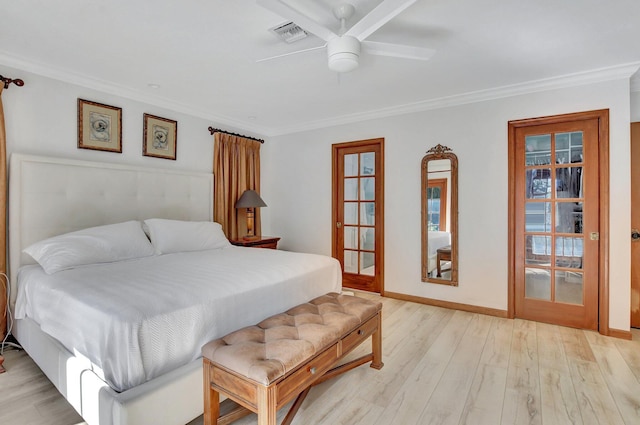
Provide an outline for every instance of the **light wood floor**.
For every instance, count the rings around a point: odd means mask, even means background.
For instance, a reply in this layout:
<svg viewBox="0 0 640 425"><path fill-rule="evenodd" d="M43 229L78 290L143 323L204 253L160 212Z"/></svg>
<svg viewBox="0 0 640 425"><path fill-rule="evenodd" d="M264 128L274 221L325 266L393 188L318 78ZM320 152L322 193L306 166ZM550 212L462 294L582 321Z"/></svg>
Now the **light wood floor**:
<svg viewBox="0 0 640 425"><path fill-rule="evenodd" d="M634 342L604 337L596 333L520 320L510 320L383 298L383 358L385 365L380 371L363 366L314 388L294 420L295 425L331 424L359 425L462 424L482 425L511 424L640 424L640 331L634 330ZM9 351L5 353L8 372L0 376L0 424L49 424L69 425L84 423L23 352ZM237 421L238 425L257 424L255 415ZM201 416L188 425L202 424ZM365 346L351 356L363 354Z"/></svg>

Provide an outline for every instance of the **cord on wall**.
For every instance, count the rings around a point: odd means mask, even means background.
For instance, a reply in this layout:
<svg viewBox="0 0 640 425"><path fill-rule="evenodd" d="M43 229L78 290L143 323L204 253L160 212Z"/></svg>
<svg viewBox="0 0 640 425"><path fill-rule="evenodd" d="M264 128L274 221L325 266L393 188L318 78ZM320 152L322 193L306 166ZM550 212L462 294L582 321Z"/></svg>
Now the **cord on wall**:
<svg viewBox="0 0 640 425"><path fill-rule="evenodd" d="M5 287L6 300L5 305L5 310L3 313L4 317L7 317L7 321L10 314L8 306L9 304L10 286L8 282L6 274L2 273L2 278L3 276L2 282ZM7 331L3 339L2 344L0 344L0 373L7 372L3 365L4 361L3 352L4 354L4 345L9 334L9 331L7 327Z"/></svg>
<svg viewBox="0 0 640 425"><path fill-rule="evenodd" d="M5 335L0 345L0 373L7 372L3 365L4 359L3 354L6 346L10 346L19 349L23 348L18 344L8 341L8 339L11 334L13 326L13 317L11 311L9 307L9 303L11 298L11 289L8 276L4 273L0 273L0 280L5 287L6 297L5 309L4 313L7 318L8 327Z"/></svg>

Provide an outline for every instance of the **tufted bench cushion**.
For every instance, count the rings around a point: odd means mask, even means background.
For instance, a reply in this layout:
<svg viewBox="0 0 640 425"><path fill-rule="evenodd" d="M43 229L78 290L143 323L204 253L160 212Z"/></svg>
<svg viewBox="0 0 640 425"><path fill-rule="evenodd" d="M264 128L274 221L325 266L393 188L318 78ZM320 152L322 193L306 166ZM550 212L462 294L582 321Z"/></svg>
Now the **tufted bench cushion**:
<svg viewBox="0 0 640 425"><path fill-rule="evenodd" d="M371 367L378 369L382 368L382 304L354 296L330 293L264 320L256 325L241 329L204 345L202 349L203 359L204 399L204 425L228 424L251 412L258 413L258 425L276 425L276 411L297 396L296 400L282 424L290 424L312 386L371 361ZM371 335L372 352L336 367L342 359L365 340ZM235 409L221 416L220 393L238 405Z"/></svg>
<svg viewBox="0 0 640 425"><path fill-rule="evenodd" d="M299 305L285 312L268 318L256 325L241 329L220 339L209 342L202 349L203 356L219 365L264 385L268 385L333 344L350 331L381 310L382 304L353 296L330 293L303 304Z"/></svg>

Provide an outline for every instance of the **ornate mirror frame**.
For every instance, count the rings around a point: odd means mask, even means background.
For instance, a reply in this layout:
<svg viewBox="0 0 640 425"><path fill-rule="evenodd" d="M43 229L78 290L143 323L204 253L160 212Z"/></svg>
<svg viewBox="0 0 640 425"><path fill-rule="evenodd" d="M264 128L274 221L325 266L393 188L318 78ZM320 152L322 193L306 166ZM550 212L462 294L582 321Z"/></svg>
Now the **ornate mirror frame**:
<svg viewBox="0 0 640 425"><path fill-rule="evenodd" d="M422 190L421 194L422 222L421 228L422 232L422 243L421 247L422 255L422 281L453 286L458 286L458 159L451 149L445 146L440 144L428 150L422 161L421 171L422 175ZM428 219L429 219L427 198L428 180L428 169L430 161L441 160L450 160L450 202L447 208L449 216L450 248L450 269L447 274L451 278L438 277L432 272L434 261L440 263L439 255L429 255L428 245L429 241L429 230ZM443 252L444 261L446 261L446 256Z"/></svg>

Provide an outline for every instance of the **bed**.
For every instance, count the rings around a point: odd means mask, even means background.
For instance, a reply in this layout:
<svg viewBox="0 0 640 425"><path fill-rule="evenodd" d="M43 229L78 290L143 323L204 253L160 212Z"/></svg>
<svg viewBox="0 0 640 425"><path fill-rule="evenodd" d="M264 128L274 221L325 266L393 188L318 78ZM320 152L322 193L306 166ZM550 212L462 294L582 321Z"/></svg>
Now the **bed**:
<svg viewBox="0 0 640 425"><path fill-rule="evenodd" d="M181 226L196 223L212 224L212 175L203 173L179 172L110 164L13 154L10 163L9 254L12 308L17 318L12 333L61 393L90 425L186 424L203 412L200 348L202 343L327 292L340 290L341 276L339 264L329 257L232 246L227 242L213 248L191 250L159 248L160 237L154 237L154 223L176 223ZM150 224L154 253L111 263L89 264L48 273L47 263L38 264L22 250L38 241L83 229L126 225L135 227ZM102 329L103 333L92 339L89 335ZM111 310L118 310L120 315L114 318ZM62 313L49 307L62 306Z"/></svg>

